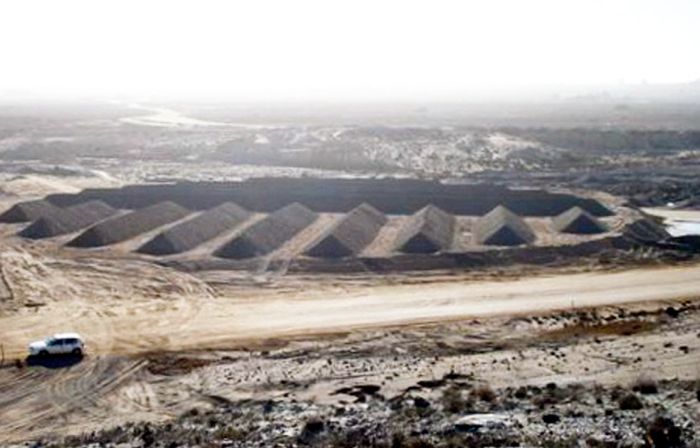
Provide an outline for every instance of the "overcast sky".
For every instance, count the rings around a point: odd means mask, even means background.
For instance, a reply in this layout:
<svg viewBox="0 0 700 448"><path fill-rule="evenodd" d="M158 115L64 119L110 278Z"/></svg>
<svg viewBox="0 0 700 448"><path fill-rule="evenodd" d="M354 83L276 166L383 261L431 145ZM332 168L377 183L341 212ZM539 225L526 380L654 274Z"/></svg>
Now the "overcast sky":
<svg viewBox="0 0 700 448"><path fill-rule="evenodd" d="M700 0L425 0L279 0L186 1L168 0L10 0L0 3L0 90L54 96L91 95L113 96L136 95L186 97L222 97L247 100L435 100L462 98L479 91L527 88L549 84L568 85L615 83L667 83L686 82L700 78Z"/></svg>

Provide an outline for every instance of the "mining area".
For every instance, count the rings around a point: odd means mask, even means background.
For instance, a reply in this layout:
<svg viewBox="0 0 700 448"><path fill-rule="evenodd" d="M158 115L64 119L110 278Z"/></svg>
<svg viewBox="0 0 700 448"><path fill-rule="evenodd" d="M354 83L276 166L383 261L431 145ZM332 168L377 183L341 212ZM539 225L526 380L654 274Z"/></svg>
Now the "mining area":
<svg viewBox="0 0 700 448"><path fill-rule="evenodd" d="M107 103L0 106L0 447L177 447L460 447L700 447L700 108L691 104L564 103L500 107L436 105L421 109L385 106L256 109L239 105L131 105ZM70 330L85 338L84 354L62 356L28 356L28 343Z"/></svg>

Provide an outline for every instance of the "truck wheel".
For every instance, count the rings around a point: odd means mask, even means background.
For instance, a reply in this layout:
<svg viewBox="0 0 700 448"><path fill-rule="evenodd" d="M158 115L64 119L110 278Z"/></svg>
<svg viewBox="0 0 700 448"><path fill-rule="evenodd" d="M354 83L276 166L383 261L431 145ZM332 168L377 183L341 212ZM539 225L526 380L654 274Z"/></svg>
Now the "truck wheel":
<svg viewBox="0 0 700 448"><path fill-rule="evenodd" d="M49 354L47 350L41 350L39 353L40 356L48 356L48 354Z"/></svg>
<svg viewBox="0 0 700 448"><path fill-rule="evenodd" d="M72 354L76 356L82 356L82 350L80 348L76 348L72 350Z"/></svg>

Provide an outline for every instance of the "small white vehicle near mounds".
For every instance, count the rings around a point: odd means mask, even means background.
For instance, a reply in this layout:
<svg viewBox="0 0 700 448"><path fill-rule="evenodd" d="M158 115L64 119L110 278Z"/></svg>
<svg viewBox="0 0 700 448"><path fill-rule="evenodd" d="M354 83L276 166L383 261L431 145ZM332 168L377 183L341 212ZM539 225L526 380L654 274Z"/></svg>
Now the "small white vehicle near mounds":
<svg viewBox="0 0 700 448"><path fill-rule="evenodd" d="M36 341L29 344L28 350L30 356L62 355L67 354L78 356L82 356L84 352L84 343L81 336L76 333L59 333L40 341Z"/></svg>

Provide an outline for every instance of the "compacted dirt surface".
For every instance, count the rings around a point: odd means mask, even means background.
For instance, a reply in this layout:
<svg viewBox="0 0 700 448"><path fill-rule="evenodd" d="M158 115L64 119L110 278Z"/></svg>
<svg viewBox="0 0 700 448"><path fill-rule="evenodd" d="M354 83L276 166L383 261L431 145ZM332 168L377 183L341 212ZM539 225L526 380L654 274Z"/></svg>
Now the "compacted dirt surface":
<svg viewBox="0 0 700 448"><path fill-rule="evenodd" d="M15 237L18 225L3 225L0 231L0 344L4 361L0 367L0 446L46 445L51 446L597 446L697 446L700 405L700 266L690 257L680 259L652 246L619 253L616 258L582 257L578 263L517 265L421 272L289 273L286 269L216 270L184 272L122 250L75 250L50 242L32 242ZM78 331L87 341L87 357L26 358L27 343L62 331ZM299 248L285 245L281 252L297 253Z"/></svg>
<svg viewBox="0 0 700 448"><path fill-rule="evenodd" d="M26 351L26 342L69 327L88 338L91 353L99 354L134 354L151 350L216 349L243 340L285 336L319 334L357 329L478 317L534 313L608 305L694 297L700 290L700 266L647 268L620 272L597 272L500 280L433 280L424 277L421 283L405 285L387 285L381 277L367 277L365 286L329 279L283 277L265 286L220 286L216 289L194 276L140 261L117 260L62 260L46 258L26 251L6 250L2 256L5 275L14 296L9 306L25 305L0 319L6 356L20 356Z"/></svg>
<svg viewBox="0 0 700 448"><path fill-rule="evenodd" d="M657 419L668 419L689 447L695 443L700 406L697 378L700 348L700 303L695 299L551 312L528 317L491 317L447 323L400 326L322 335L252 339L229 344L229 349L142 353L138 355L90 354L82 360L33 361L0 369L0 412L4 445L29 439L69 446L103 442L139 445L161 444L267 446L271 445L364 446L390 446L397 438L409 443L483 443L487 446L541 445L536 440L552 442L548 446L571 446L576 435L595 444L625 442L625 446L641 446Z"/></svg>
<svg viewBox="0 0 700 448"><path fill-rule="evenodd" d="M700 364L700 314L696 299L700 290L700 269L697 265L651 266L616 271L583 267L469 273L441 272L417 275L303 276L213 271L196 276L134 258L81 256L8 238L0 260L7 291L1 304L0 335L6 360L0 371L0 443L30 440L74 444L110 441L168 440L168 420L181 417L191 431L177 437L195 445L207 440L246 445L331 444L360 428L379 442L397 437L443 440L447 435L463 436L458 418L482 418L475 427L505 441L535 441L545 429L555 438L571 434L573 422L594 438L607 417L612 423L620 411L617 401L639 381L663 382L656 394L641 397L645 421L600 437L623 437L641 443L647 422L662 414L683 428L684 437L695 440L698 403L694 395ZM87 338L88 356L83 359L24 359L27 343L53 332L75 330ZM546 413L554 413L565 422L554 429L541 421ZM103 430L123 432L116 435L84 435ZM587 416L583 421L563 416L564 412ZM643 414L623 414L634 422ZM601 421L586 419L600 413Z"/></svg>

